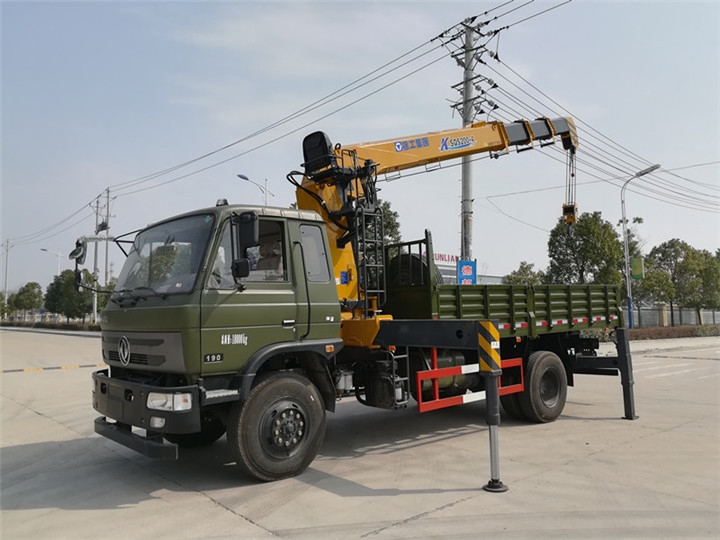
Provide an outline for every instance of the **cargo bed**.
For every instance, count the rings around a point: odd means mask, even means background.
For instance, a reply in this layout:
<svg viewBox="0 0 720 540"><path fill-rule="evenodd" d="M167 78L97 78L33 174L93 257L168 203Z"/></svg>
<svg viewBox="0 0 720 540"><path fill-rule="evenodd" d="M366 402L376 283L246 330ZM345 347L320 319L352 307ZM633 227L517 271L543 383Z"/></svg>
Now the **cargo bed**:
<svg viewBox="0 0 720 540"><path fill-rule="evenodd" d="M535 337L540 335L596 328L602 329L623 326L620 290L616 285L542 285L536 286L492 284L482 285L459 285L441 284L441 277L433 263L432 249L428 232L425 240L390 246L386 287L387 295L383 311L399 319L481 319L497 321L501 337ZM399 250L401 255L391 256Z"/></svg>

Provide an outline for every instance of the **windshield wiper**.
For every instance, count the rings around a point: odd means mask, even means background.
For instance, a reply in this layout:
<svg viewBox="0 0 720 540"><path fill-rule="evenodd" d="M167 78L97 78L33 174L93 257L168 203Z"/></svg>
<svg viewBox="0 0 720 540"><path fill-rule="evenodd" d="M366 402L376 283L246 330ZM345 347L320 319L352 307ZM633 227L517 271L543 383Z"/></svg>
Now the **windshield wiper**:
<svg viewBox="0 0 720 540"><path fill-rule="evenodd" d="M131 302L133 308L139 300L147 300L148 296L144 295L138 295L132 294L141 291L146 291L151 293L155 296L157 296L164 300L169 296L165 293L160 293L151 287L145 286L140 286L133 289L129 289L125 288L114 291L110 299L115 304L122 306L125 301ZM121 296L119 298L114 296L117 294Z"/></svg>
<svg viewBox="0 0 720 540"><path fill-rule="evenodd" d="M133 291L130 289L128 289L123 289L114 290L110 298L110 301L118 305L122 305L125 300L129 300L133 302L134 306L137 302L137 298L130 297L124 295L129 295ZM118 294L119 298L116 296Z"/></svg>
<svg viewBox="0 0 720 540"><path fill-rule="evenodd" d="M153 288L148 286L141 286L134 288L131 292L141 291L145 291L153 293L153 295L158 296L163 300L167 298L167 293L162 292L162 293L157 291ZM140 297L138 298L146 299L146 297Z"/></svg>

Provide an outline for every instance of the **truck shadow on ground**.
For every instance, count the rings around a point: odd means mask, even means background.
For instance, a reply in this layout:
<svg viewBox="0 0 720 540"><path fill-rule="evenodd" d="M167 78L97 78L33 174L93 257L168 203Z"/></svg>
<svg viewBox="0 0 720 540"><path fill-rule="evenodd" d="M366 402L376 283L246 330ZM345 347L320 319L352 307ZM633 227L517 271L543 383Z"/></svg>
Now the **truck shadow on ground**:
<svg viewBox="0 0 720 540"><path fill-rule="evenodd" d="M325 442L320 452L319 459L350 459L368 454L388 454L409 449L415 446L422 446L479 432L487 429L485 421L485 405L481 403L472 404L419 414L413 406L400 410L386 410L366 407L352 400L344 400L337 404L336 413L328 415Z"/></svg>
<svg viewBox="0 0 720 540"><path fill-rule="evenodd" d="M270 483L261 483L245 475L234 463L226 437L205 448L181 449L178 461L158 461L147 458L97 436L60 441L48 441L0 448L0 474L2 478L2 505L4 510L45 509L107 509L131 507L154 499L161 499L166 491L205 493L230 489L237 490L241 501L258 493L281 489L300 489L314 485L342 496L395 495L408 492L390 488L371 488L333 474L324 462L353 459L372 454L379 455L402 451L411 452L413 448L432 444L486 431L484 404L473 404L419 415L414 409L390 411L367 408L355 402L340 402L337 414L329 414L325 441L316 460L324 470L312 465L306 472L293 479ZM430 488L412 490L412 493L433 493L445 491ZM509 420L506 427L520 424Z"/></svg>

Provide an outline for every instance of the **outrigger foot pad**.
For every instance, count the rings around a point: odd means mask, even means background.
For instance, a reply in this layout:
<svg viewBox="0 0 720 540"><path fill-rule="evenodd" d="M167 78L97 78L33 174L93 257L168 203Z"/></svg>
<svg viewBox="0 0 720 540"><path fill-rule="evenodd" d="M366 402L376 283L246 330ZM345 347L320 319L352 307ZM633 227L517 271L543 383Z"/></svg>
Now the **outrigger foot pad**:
<svg viewBox="0 0 720 540"><path fill-rule="evenodd" d="M490 492L506 492L509 488L499 480L490 480L487 484L483 486L483 489Z"/></svg>

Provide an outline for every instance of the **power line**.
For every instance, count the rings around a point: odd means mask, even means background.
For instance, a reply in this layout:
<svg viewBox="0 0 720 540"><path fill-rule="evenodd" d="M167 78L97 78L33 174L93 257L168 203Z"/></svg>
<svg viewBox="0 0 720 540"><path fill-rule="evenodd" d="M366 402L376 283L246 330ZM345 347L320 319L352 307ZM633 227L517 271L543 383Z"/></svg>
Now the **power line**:
<svg viewBox="0 0 720 540"><path fill-rule="evenodd" d="M316 123L342 111L374 95L430 66L444 59L445 55L431 61L417 69L351 102L305 124L265 142L238 154L229 157L223 160L178 177L173 178L164 182L119 195L118 197L126 196L151 189L174 182L213 168L248 154L258 149L283 139Z"/></svg>
<svg viewBox="0 0 720 540"><path fill-rule="evenodd" d="M374 77L370 77L431 43L431 40L412 49L380 67L302 108L260 129L222 147L192 159L160 171L126 182L110 186L115 191L149 181L170 173L207 158L274 129L307 114L371 83L431 53L433 49L418 55L392 69ZM190 174L196 174L208 169L202 168ZM183 175L177 179L188 177ZM163 185L168 182L165 182L157 185ZM227 161L223 160L218 165Z"/></svg>
<svg viewBox="0 0 720 540"><path fill-rule="evenodd" d="M265 127L222 147L192 159L160 171L126 182L110 186L114 191L131 187L155 179L212 156L216 154L303 116L315 110L370 84L391 73L414 62L431 53L439 47L448 44L437 45L430 50L417 55L387 71L383 70L403 60L464 24L461 22L447 29L434 38L419 45L337 90L289 115ZM267 142L263 146L275 142L353 105L375 94L391 85L407 77L397 79L392 83L384 86L338 109L296 129L288 132ZM244 152L176 178L172 181L179 180L204 171L242 156L260 147L256 146ZM533 0L493 18L496 20L533 2ZM426 64L421 68L411 72L412 75L442 59L439 58ZM511 0L490 10L484 11L483 16L514 1ZM560 6L554 7L512 24L512 26ZM146 190L142 189L123 194L127 195ZM156 184L157 187L171 183L171 181ZM459 34L452 37L451 41L457 38ZM470 18L474 20L481 15ZM562 5L572 0L567 0Z"/></svg>
<svg viewBox="0 0 720 540"><path fill-rule="evenodd" d="M86 215L79 220L73 223L62 229L54 231L53 234L48 234L48 235L33 239L29 238L23 241L19 240L13 240L13 246L22 246L36 244L57 236L62 233L76 226L94 216L94 212ZM68 220L67 219L62 221L64 222Z"/></svg>
<svg viewBox="0 0 720 540"><path fill-rule="evenodd" d="M359 78L303 108L259 130L221 147L186 161L141 177L109 186L113 191L122 191L161 177L218 154L225 150L258 136L307 114L371 83L429 54L439 47L447 45L447 41L413 57L417 52L461 27L462 22L447 29L436 37L417 46ZM344 106L300 127L272 139L270 143L278 141L314 123L351 106L412 75L447 56L443 55L406 75ZM133 190L117 196L125 196L168 184L202 172L247 154L269 143L253 147L248 150L178 177L140 189ZM21 238L35 238L40 241L49 238L42 235L75 216L79 211L56 224ZM532 3L531 1L503 13L481 24L486 25L510 14ZM509 5L513 0L504 3L470 19L474 21L479 17ZM391 69L384 70L409 57L410 59ZM513 24L518 24L540 14L536 14ZM462 33L458 33L449 40L455 40Z"/></svg>
<svg viewBox="0 0 720 540"><path fill-rule="evenodd" d="M421 59L443 47L451 46L462 34L462 26L468 23L464 21L449 28L431 40L427 41L306 106L252 133L214 150L148 175L114 185L109 188L117 191L130 190L115 197L125 196L160 187L197 174L238 158L269 144L278 141L336 113L346 109L423 70L447 57L446 53L403 76L368 93L299 127L278 135L269 141L229 157L174 178L138 189L133 188L199 162L288 123L328 105ZM590 137L584 139L581 148L590 147L594 152L580 151L589 161L585 161L586 165L609 176L608 168L624 174L639 167L618 155L641 161L645 165L650 163L607 137L573 115L578 122L589 130ZM709 204L702 199L707 196L702 191L692 190L698 197L686 197L687 193L673 191L666 180L660 179L664 187L656 188L655 195L671 198L662 202L677 203L680 198L689 205L685 207L703 210L692 205ZM20 237L15 241L31 243L32 239L38 242L53 236L43 236L80 213L81 209L57 223L31 234ZM496 53L494 57L505 68L546 99L567 113L568 111L498 58ZM491 39L503 30L522 23L566 4L569 0L489 32ZM486 26L532 4L532 0L504 12L488 21L483 21L478 27ZM483 62L492 71L544 107L543 103L498 71ZM521 107L537 110L503 89L499 89L501 93ZM512 3L511 0L466 20L472 22L493 11L499 10ZM706 184L691 181L678 175L674 176L702 187L715 188ZM638 182L637 188L646 191L647 187ZM404 176L411 176L420 173L405 173ZM603 166L594 165L590 162L595 161ZM606 145L610 149L606 150L599 145ZM419 52L429 46L430 50ZM483 156L472 160L477 162Z"/></svg>
<svg viewBox="0 0 720 540"><path fill-rule="evenodd" d="M658 185L649 184L649 179L645 179L645 185L636 185L641 194L668 203L704 211L717 211L718 205L707 199L717 199L717 197L695 189L689 188L681 191L672 183L657 175L653 175ZM639 166L619 156L618 152L622 155L636 159L643 159L592 128L588 126L592 133L597 133L599 137L592 135L588 138L582 137L583 143L579 154L585 153L588 157L601 163L606 167L610 167L625 175L629 175L631 170L636 170ZM498 87L497 91L521 107L532 111L536 114L540 114L538 110L504 89ZM499 72L488 66L492 71L529 96L535 101L542 104L539 100ZM535 90L558 106L558 104L504 63L500 62ZM608 140L614 150L606 150L591 141L596 138L600 144L605 144ZM507 106L495 97L497 103L502 104L506 110L513 111L521 116L525 116L512 107ZM599 155L585 151L588 147L608 157L603 159ZM646 192L653 193L661 198L649 196ZM696 185L703 187L708 186L697 182ZM565 113L572 114L565 109L560 106ZM495 111L495 116L504 116ZM643 160L645 164L650 162Z"/></svg>
<svg viewBox="0 0 720 540"><path fill-rule="evenodd" d="M430 40L420 45L384 64L378 68L303 108L261 129L222 147L197 157L145 176L111 186L107 189L123 190L160 177L212 156L306 114L322 106L326 105L383 77L400 69L438 49L440 45L434 46L431 50L420 53L399 65L380 74L360 84L363 80L408 57L425 47L434 40ZM275 142L351 106L429 66L445 58L444 55L432 61L404 76L336 110L271 140L270 142ZM128 193L124 193L117 196L124 196L162 186L207 170L242 156L270 143L254 147L244 152L164 182L154 184L146 188L134 190ZM42 236L55 229L61 224L71 219L85 208L85 206L57 223L30 234L13 240L17 242L28 241L33 238L38 242L54 236Z"/></svg>

